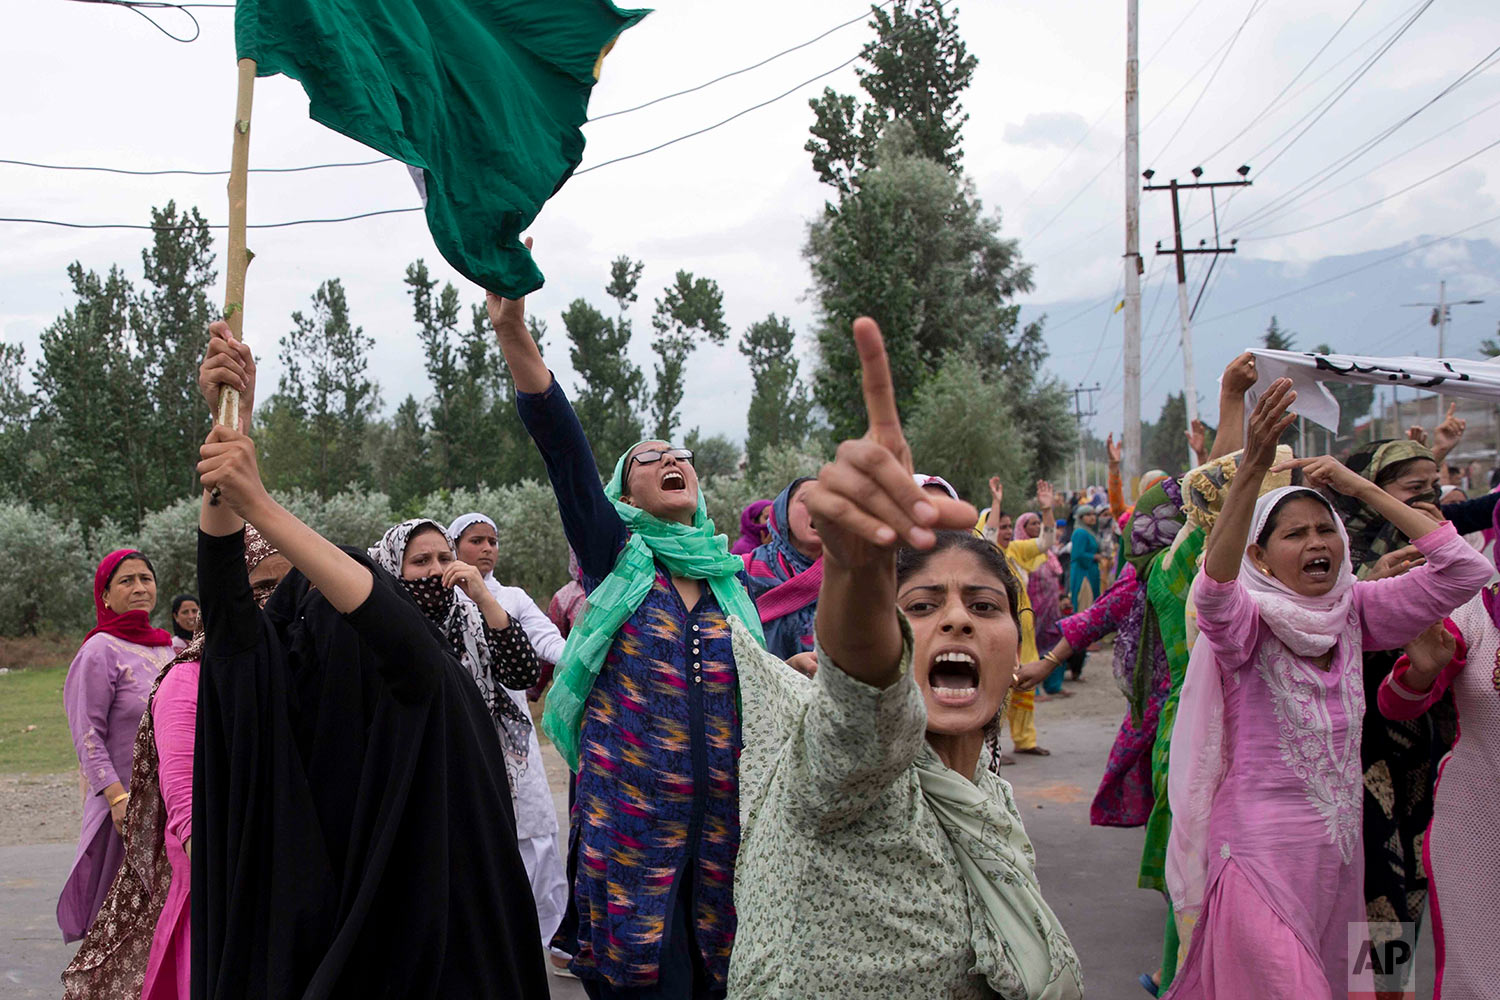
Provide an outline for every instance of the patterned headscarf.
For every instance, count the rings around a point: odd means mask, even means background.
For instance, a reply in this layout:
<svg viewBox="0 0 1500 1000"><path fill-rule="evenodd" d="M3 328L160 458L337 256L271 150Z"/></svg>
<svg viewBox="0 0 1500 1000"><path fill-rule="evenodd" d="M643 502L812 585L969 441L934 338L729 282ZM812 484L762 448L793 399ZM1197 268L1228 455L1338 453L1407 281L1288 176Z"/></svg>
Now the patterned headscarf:
<svg viewBox="0 0 1500 1000"><path fill-rule="evenodd" d="M413 518L393 526L368 552L371 558L401 583L424 613L448 642L453 653L470 673L495 724L505 756L507 770L513 787L526 768L532 726L530 720L502 689L494 674L493 653L486 635L486 625L478 605L457 587L447 588L434 576L413 580L402 579L402 564L409 541L419 530L430 528L436 531L452 549L452 539L442 525L428 518Z"/></svg>
<svg viewBox="0 0 1500 1000"><path fill-rule="evenodd" d="M1350 553L1358 578L1363 579L1369 576L1382 556L1409 544L1409 540L1380 514L1356 498L1335 494L1330 499L1348 531L1351 546ZM1351 454L1345 464L1371 482L1378 482L1382 473L1402 463L1417 459L1435 460L1430 448L1408 439L1373 442ZM1436 504L1439 498L1435 490L1411 498L1408 503L1426 502Z"/></svg>
<svg viewBox="0 0 1500 1000"><path fill-rule="evenodd" d="M767 525L772 539L753 550L746 560L749 594L757 603L768 650L784 659L813 648L813 627L822 569L821 560L810 558L795 548L789 519L792 501L799 488L812 480L801 477L790 484L775 498ZM793 578L802 578L800 587L784 588Z"/></svg>
<svg viewBox="0 0 1500 1000"><path fill-rule="evenodd" d="M199 661L204 644L204 632L200 629L189 644L157 675L138 727L133 747L130 788L123 825L124 860L95 921L63 975L65 1000L139 1000L149 959L151 942L171 885L172 871L165 847L166 812L159 781L160 761L155 737L153 713L155 694L170 671L180 663ZM245 560L248 574L276 550L248 523L245 528ZM257 600L263 606L270 593Z"/></svg>
<svg viewBox="0 0 1500 1000"><path fill-rule="evenodd" d="M570 633L561 661L557 664L543 719L543 729L574 772L579 768L579 731L587 699L619 628L635 613L655 582L657 560L672 574L706 582L726 616L736 617L763 647L764 641L757 609L738 577L745 567L742 559L729 553L727 536L717 535L700 488L691 526L662 520L621 500L631 453L646 440L623 451L604 490L628 531L627 539L610 572L589 595L587 610Z"/></svg>

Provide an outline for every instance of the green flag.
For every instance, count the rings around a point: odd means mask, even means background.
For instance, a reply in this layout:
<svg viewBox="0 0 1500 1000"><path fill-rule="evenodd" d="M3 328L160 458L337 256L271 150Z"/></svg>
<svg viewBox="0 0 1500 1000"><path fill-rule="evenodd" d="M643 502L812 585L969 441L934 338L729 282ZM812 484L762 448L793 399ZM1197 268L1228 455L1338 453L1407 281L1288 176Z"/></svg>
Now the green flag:
<svg viewBox="0 0 1500 1000"><path fill-rule="evenodd" d="M610 0L238 0L235 19L238 56L257 61L257 76L283 74L299 81L309 97L312 119L424 172L427 222L437 247L452 266L485 289L513 298L539 288L544 280L520 238L547 199L566 181L581 160L588 99L603 59L619 34L650 11L618 9Z"/></svg>

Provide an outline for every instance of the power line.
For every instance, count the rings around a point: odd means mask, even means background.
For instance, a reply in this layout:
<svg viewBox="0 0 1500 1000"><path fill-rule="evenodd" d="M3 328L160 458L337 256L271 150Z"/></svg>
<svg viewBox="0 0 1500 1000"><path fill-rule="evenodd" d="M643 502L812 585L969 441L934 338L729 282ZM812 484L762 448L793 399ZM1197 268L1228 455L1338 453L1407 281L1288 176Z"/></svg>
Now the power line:
<svg viewBox="0 0 1500 1000"><path fill-rule="evenodd" d="M1029 191L1015 211L1023 210L1039 192L1083 144L1099 125L1113 112L1117 110L1118 102L1111 101L1099 114L1084 133L1058 162L1052 167L1038 184ZM1204 0L1197 0L1180 20L1154 52L1147 59L1142 65L1141 70L1147 69L1166 48L1192 15L1202 6Z"/></svg>
<svg viewBox="0 0 1500 1000"><path fill-rule="evenodd" d="M1317 61L1339 36L1353 19L1367 4L1370 0L1361 0L1354 9L1317 51L1265 107L1234 135L1222 145L1206 156L1199 158L1198 162L1205 163L1218 155L1250 130L1273 109L1296 83Z"/></svg>
<svg viewBox="0 0 1500 1000"><path fill-rule="evenodd" d="M1341 273L1259 301L1246 306L1215 315L1198 323L1202 324L1212 322L1245 312L1331 283L1400 258L1423 249L1452 240L1468 232L1500 221L1500 215L1495 215L1441 237L1431 239L1377 260Z"/></svg>
<svg viewBox="0 0 1500 1000"><path fill-rule="evenodd" d="M32 218L0 217L0 222L47 225L57 227L77 229L112 229L145 230L163 232L196 229L197 225L160 226L144 224L109 223L77 223L53 220ZM247 224L246 229L273 229L312 224L340 223L379 216L425 211L421 206L403 208L378 210L340 217L293 220L274 223ZM228 229L226 224L206 224L201 228L214 229Z"/></svg>
<svg viewBox="0 0 1500 1000"><path fill-rule="evenodd" d="M890 6L896 0L884 0L854 18L843 22L805 41L767 57L753 64L729 72L689 88L664 95L631 107L590 117L588 122L595 122L640 110L671 99L696 92L723 81L759 68L784 56L811 45L845 28L864 20L877 10Z"/></svg>
<svg viewBox="0 0 1500 1000"><path fill-rule="evenodd" d="M1495 64L1500 53L1500 46L1497 46L1438 93L1414 110L1354 148L1278 197L1254 211L1240 222L1240 226L1247 226L1284 208L1311 191L1325 184L1353 163L1439 101Z"/></svg>
<svg viewBox="0 0 1500 1000"><path fill-rule="evenodd" d="M196 41L201 35L201 26L189 8L234 8L234 3L188 3L184 4L165 2L161 0L71 0L71 2L85 3L126 8L140 16L168 38L180 43L189 44ZM191 37L185 37L174 34L145 11L152 9L172 9L180 11L193 23L193 33Z"/></svg>
<svg viewBox="0 0 1500 1000"><path fill-rule="evenodd" d="M1500 99L1447 127L1423 139L1401 151L1375 164L1363 172L1345 180L1300 206L1304 210L1310 205L1323 201L1335 193L1364 178L1386 166L1416 151L1426 149L1432 141L1451 132L1478 117L1500 106ZM1274 211L1270 217L1262 216L1250 231L1262 228L1268 223L1284 216L1290 207L1289 204L1285 209Z"/></svg>
<svg viewBox="0 0 1500 1000"><path fill-rule="evenodd" d="M1499 139L1455 162L1417 181L1372 202L1318 223L1279 233L1260 236L1248 236L1240 237L1241 242L1249 242L1282 238L1303 233L1338 222L1375 207L1425 184L1468 162L1500 144Z"/></svg>
<svg viewBox="0 0 1500 1000"><path fill-rule="evenodd" d="M1264 6L1266 0L1252 0L1251 5L1239 26L1231 37L1217 65L1197 97L1164 145L1156 154L1157 159L1164 158L1167 151L1186 125L1209 90L1233 51L1235 44L1252 17Z"/></svg>
<svg viewBox="0 0 1500 1000"><path fill-rule="evenodd" d="M141 170L88 165L74 165L54 164L11 159L0 159L0 164L60 171L98 172L134 176L167 176L172 175L195 176L228 176L230 170L201 170L179 169ZM383 157L375 159L356 161L326 163L287 167L249 167L250 173L268 173L273 174L294 173L333 168L358 167L394 162L393 158ZM93 2L93 0L76 0L76 2Z"/></svg>

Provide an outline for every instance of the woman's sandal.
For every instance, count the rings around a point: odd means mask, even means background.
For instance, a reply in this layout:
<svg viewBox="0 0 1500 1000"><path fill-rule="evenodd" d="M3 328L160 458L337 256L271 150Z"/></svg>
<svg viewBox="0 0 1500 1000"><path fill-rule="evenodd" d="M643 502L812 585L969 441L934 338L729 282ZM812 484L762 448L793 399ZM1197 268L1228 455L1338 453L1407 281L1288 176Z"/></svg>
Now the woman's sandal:
<svg viewBox="0 0 1500 1000"><path fill-rule="evenodd" d="M1138 978L1139 984L1153 997L1159 996L1159 991L1160 987L1150 974L1141 973Z"/></svg>
<svg viewBox="0 0 1500 1000"><path fill-rule="evenodd" d="M1015 752L1019 754L1024 754L1038 756L1050 756L1050 751L1039 746L1032 746L1034 747L1023 749L1017 748Z"/></svg>

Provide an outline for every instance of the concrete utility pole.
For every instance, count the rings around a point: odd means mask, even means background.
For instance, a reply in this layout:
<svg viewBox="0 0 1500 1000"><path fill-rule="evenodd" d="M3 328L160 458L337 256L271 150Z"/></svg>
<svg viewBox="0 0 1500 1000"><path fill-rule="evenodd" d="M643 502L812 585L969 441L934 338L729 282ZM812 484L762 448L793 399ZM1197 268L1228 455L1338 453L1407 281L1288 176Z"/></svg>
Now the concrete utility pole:
<svg viewBox="0 0 1500 1000"><path fill-rule="evenodd" d="M1125 209L1123 391L1123 476L1133 499L1135 485L1142 470L1141 432L1141 276L1143 269L1140 253L1139 116L1138 0L1126 0L1127 32L1125 109Z"/></svg>
<svg viewBox="0 0 1500 1000"><path fill-rule="evenodd" d="M1078 474L1079 478L1076 490L1081 491L1088 485L1087 480L1083 427L1083 421L1097 414L1093 399L1094 394L1102 390L1097 381L1093 387L1084 387L1081 383L1071 391L1074 395L1075 415L1078 443L1077 450ZM1080 400L1082 395L1087 395L1089 399L1088 409L1084 410Z"/></svg>
<svg viewBox="0 0 1500 1000"><path fill-rule="evenodd" d="M1430 324L1438 329L1437 357L1441 358L1446 357L1446 329L1451 317L1451 306L1458 305L1482 304L1485 300L1475 299L1451 301L1446 300L1446 280L1440 282L1440 291L1438 303L1413 303L1403 304L1403 307L1433 308ZM1448 403L1447 397L1440 394L1439 401L1439 420Z"/></svg>
<svg viewBox="0 0 1500 1000"><path fill-rule="evenodd" d="M1246 178L1251 168L1242 165L1238 170L1241 180L1234 181L1201 182L1202 167L1193 167L1194 182L1181 183L1175 178L1165 185L1145 185L1145 191L1166 190L1171 192L1174 238L1172 250L1163 250L1160 240L1156 244L1157 253L1172 253L1176 259L1177 291L1184 372L1186 416L1189 429L1199 419L1191 336L1191 318L1197 306L1189 307L1185 268L1185 256L1191 254L1209 254L1212 258L1209 271L1200 290L1199 301L1219 255L1235 253L1235 241L1228 247L1220 246L1215 192L1217 188L1250 186L1251 182ZM1207 188L1213 201L1214 245L1209 247L1206 240L1200 240L1199 248L1183 248L1179 191ZM1143 175L1149 183L1155 172L1149 169ZM1189 447L1189 467L1197 462Z"/></svg>

